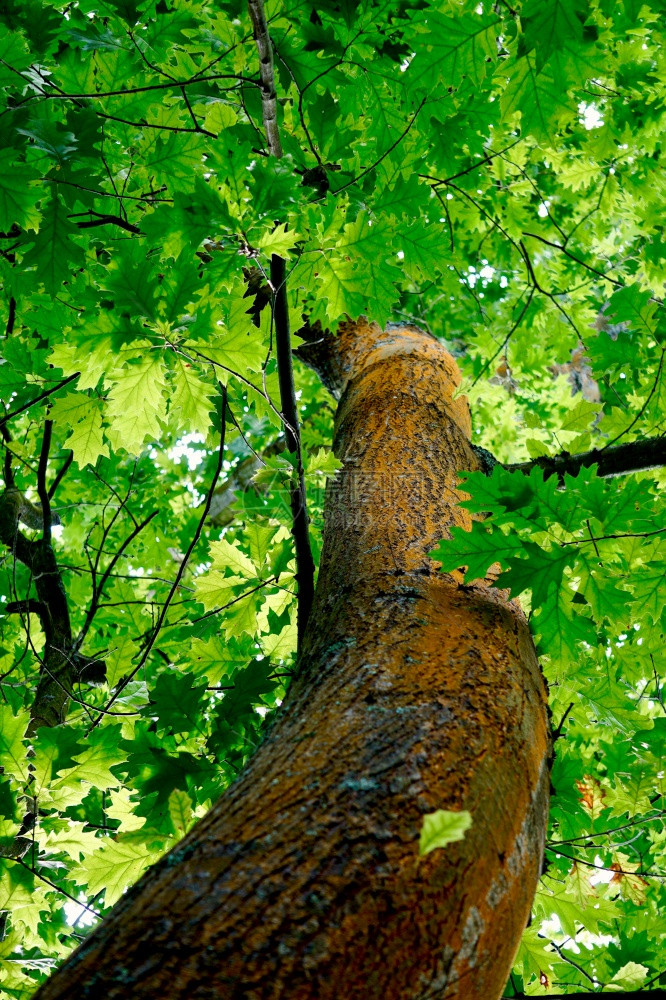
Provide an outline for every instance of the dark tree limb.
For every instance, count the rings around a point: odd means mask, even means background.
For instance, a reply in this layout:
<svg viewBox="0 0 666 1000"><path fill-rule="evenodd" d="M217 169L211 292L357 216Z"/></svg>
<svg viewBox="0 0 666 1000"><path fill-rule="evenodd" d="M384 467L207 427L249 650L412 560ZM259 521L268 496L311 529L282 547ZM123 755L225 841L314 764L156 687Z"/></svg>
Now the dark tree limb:
<svg viewBox="0 0 666 1000"><path fill-rule="evenodd" d="M10 295L9 304L8 315L5 332L5 336L9 338L13 332L16 316L16 301L14 297Z"/></svg>
<svg viewBox="0 0 666 1000"><path fill-rule="evenodd" d="M92 228L110 224L115 225L130 233L137 235L142 235L140 228L117 215L99 215L93 212L85 213L96 217L76 222L77 228L82 229Z"/></svg>
<svg viewBox="0 0 666 1000"><path fill-rule="evenodd" d="M30 714L29 736L41 726L53 726L62 722L66 713L76 673L72 658L72 637L67 598L60 571L50 540L50 529L53 522L46 482L46 470L51 439L52 423L47 419L40 456L38 474L38 492L43 506L37 507L29 503L15 484L11 464L11 456L7 450L4 467L5 489L0 495L0 540L29 571L34 582L37 597L11 602L6 609L11 613L23 614L33 612L39 615L45 636L45 646L40 658L41 665L40 676ZM35 528L43 528L43 537L37 540L26 537L19 528L20 520ZM0 423L3 438L7 442L9 435L6 427Z"/></svg>
<svg viewBox="0 0 666 1000"><path fill-rule="evenodd" d="M294 539L298 589L298 648L300 649L313 602L314 592L314 563L310 542L298 413L293 372L293 363L287 294L286 261L275 253L271 259L270 278L281 406L287 449L296 459L296 481L290 491L292 518L292 532ZM277 102L275 86L272 44L268 30L263 0L247 0L260 62L263 122L270 154L278 160L283 156L277 120Z"/></svg>
<svg viewBox="0 0 666 1000"><path fill-rule="evenodd" d="M616 476L666 466L666 436L636 441L603 449L596 449L575 455L564 452L554 456L543 456L527 462L506 464L505 468L509 471L520 471L527 474L536 466L543 469L546 477L555 474L561 479L565 474L576 476L582 468L587 468L596 464L599 476Z"/></svg>
<svg viewBox="0 0 666 1000"><path fill-rule="evenodd" d="M46 543L51 540L51 518L50 497L47 488L46 479L53 424L52 420L46 419L44 427L44 431L38 466L37 489L41 505L43 522L43 538Z"/></svg>
<svg viewBox="0 0 666 1000"><path fill-rule="evenodd" d="M33 598L27 599L8 602L5 606L4 610L7 615L12 614L23 614L34 613L41 617L45 615L45 606L39 601Z"/></svg>
<svg viewBox="0 0 666 1000"><path fill-rule="evenodd" d="M314 594L314 562L310 544L304 473L302 458L299 421L296 401L286 287L286 264L281 257L273 254L271 264L271 283L274 289L273 314L282 412L285 423L285 436L288 450L295 458L297 479L291 490L292 530L295 548L298 590L298 642L300 647L312 606Z"/></svg>

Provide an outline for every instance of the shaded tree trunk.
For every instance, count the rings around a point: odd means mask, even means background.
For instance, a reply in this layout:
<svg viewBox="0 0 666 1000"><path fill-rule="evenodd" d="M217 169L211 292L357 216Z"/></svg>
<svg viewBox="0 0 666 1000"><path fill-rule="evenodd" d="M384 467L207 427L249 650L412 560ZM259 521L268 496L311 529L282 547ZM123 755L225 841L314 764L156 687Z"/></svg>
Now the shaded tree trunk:
<svg viewBox="0 0 666 1000"><path fill-rule="evenodd" d="M467 586L435 569L427 554L451 524L469 525L469 515L457 506L457 471L479 467L469 442L470 422L466 401L451 399L458 377L455 363L437 341L410 327L383 332L363 322L344 325L339 336L324 343L325 379L340 395L334 447L345 466L327 493L324 545L316 594L297 677L273 727L240 778L184 840L140 881L66 964L38 993L40 1000L60 998L211 998L357 1000L450 997L491 1000L500 996L526 922L541 866L547 818L550 750L545 689L524 617L517 605L483 583ZM418 843L423 815L439 808L471 811L474 823L463 840L418 859Z"/></svg>

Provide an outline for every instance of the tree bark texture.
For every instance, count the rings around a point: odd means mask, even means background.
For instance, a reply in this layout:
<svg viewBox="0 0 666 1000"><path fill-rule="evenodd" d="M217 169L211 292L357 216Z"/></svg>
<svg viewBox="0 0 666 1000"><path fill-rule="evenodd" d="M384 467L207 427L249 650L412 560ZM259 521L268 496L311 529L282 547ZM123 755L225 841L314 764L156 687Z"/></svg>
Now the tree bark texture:
<svg viewBox="0 0 666 1000"><path fill-rule="evenodd" d="M362 320L325 339L326 380L340 394L334 448L345 465L328 489L320 576L297 676L271 730L242 775L191 833L141 880L57 974L38 993L39 1000L76 997L80 1000L243 998L247 1000L398 1000L436 998L495 1000L501 995L528 915L541 868L548 810L550 747L545 688L524 616L516 603L480 581L470 587L438 571L427 554L453 523L469 527L470 516L458 506L457 472L479 467L469 442L470 419L466 400L452 398L458 378L455 362L436 340L413 328L380 329ZM469 810L474 822L464 839L419 859L418 845L423 815L438 809Z"/></svg>

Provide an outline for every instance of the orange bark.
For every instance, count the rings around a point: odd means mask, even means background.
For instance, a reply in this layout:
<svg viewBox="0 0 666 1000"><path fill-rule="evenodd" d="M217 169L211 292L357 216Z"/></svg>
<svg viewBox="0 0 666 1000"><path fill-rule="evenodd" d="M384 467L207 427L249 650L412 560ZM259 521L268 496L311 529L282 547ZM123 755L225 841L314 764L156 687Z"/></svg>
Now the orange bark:
<svg viewBox="0 0 666 1000"><path fill-rule="evenodd" d="M275 724L243 774L198 826L122 900L113 913L38 994L39 1000L98 998L223 998L316 1000L403 1000L428 997L494 1000L500 996L528 916L541 865L547 817L550 749L545 689L525 620L518 606L483 584L465 586L438 571L426 555L451 524L469 525L469 515L458 507L457 471L479 466L469 443L470 420L466 401L451 399L458 377L455 362L437 341L410 327L387 331L361 322L347 325L327 346L327 379L343 391L336 421L336 451L345 466L327 495L325 537L315 603L297 677ZM439 808L470 811L474 822L464 839L419 859L418 844L423 815Z"/></svg>

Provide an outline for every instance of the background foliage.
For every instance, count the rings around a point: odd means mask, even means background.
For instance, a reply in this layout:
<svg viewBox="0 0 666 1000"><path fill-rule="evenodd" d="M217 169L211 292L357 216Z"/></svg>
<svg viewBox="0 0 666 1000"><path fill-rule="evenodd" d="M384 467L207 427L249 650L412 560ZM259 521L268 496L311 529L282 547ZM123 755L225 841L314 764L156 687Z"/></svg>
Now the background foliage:
<svg viewBox="0 0 666 1000"><path fill-rule="evenodd" d="M6 332L0 370L7 499L13 485L37 504L40 466L62 524L52 539L72 619L72 645L62 651L76 681L65 723L35 727L38 676L48 641L34 577L5 529L0 573L1 851L0 906L8 912L0 948L0 996L22 999L141 872L177 841L237 774L287 685L295 646L295 586L287 487L292 467L282 453L270 308L247 315L273 252L286 257L293 329L306 317L332 327L345 314L415 322L443 340L458 358L472 406L475 439L504 463L661 435L664 422L663 360L666 349L663 136L666 111L665 5L659 0L528 0L523 5L472 0L328 0L269 3L284 158L266 156L256 50L244 6L221 0L4 0L1 13L0 271ZM663 921L665 868L663 646L665 544L661 471L601 480L593 467L563 481L498 468L467 478L471 509L492 515L436 552L446 568L468 565L468 578L502 568L500 583L525 600L549 681L557 740L548 864L506 995L633 989L657 984L666 964ZM300 365L296 372L315 549L319 538L324 481L337 467L330 451L333 405L313 374ZM105 663L104 683L91 686L82 667ZM39 540L40 512L20 536ZM227 503L257 468L259 483ZM203 518L210 495L219 513Z"/></svg>

